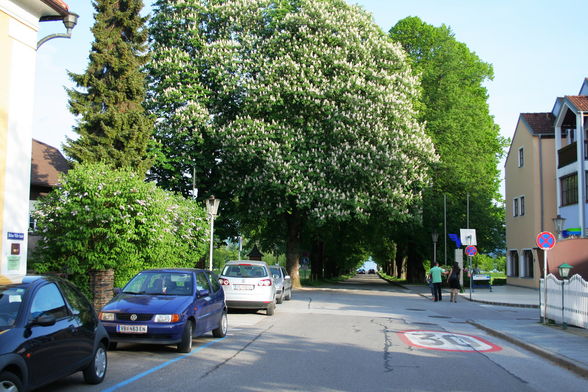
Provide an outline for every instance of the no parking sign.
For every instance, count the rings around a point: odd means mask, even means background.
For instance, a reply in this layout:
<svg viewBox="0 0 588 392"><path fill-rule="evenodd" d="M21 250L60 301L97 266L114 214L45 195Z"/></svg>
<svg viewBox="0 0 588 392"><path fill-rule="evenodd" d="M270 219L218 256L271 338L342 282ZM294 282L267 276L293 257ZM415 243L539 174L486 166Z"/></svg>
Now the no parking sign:
<svg viewBox="0 0 588 392"><path fill-rule="evenodd" d="M550 250L555 245L556 241L556 239L554 235L550 232L542 232L537 235L536 242L539 248L543 249L544 250Z"/></svg>

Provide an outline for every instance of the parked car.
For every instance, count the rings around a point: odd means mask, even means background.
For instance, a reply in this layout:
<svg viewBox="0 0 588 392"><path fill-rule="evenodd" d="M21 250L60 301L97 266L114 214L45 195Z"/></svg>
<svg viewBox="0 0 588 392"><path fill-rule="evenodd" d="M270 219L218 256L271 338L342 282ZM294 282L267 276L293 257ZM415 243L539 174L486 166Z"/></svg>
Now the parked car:
<svg viewBox="0 0 588 392"><path fill-rule="evenodd" d="M272 316L275 312L276 300L276 288L273 277L267 264L262 261L229 261L224 267L219 280L225 292L227 306L231 308L254 309L265 309L268 316Z"/></svg>
<svg viewBox="0 0 588 392"><path fill-rule="evenodd" d="M357 270L357 273L360 274L365 274L365 269L363 268L361 268Z"/></svg>
<svg viewBox="0 0 588 392"><path fill-rule="evenodd" d="M292 283L291 278L284 267L277 265L273 266L270 266L270 270L273 276L276 289L276 300L277 304L281 304L285 300L290 300L292 296Z"/></svg>
<svg viewBox="0 0 588 392"><path fill-rule="evenodd" d="M177 352L186 353L191 351L193 337L202 335L211 331L214 337L223 337L227 334L228 324L224 293L218 281L218 276L209 271L194 269L155 269L140 272L128 282L122 290L117 289L115 297L101 309L100 317L112 340L111 348L116 348L117 343L133 343L177 345Z"/></svg>
<svg viewBox="0 0 588 392"><path fill-rule="evenodd" d="M368 274L375 274L376 273L375 269L369 269Z"/></svg>
<svg viewBox="0 0 588 392"><path fill-rule="evenodd" d="M25 276L20 283L0 284L0 390L13 391L26 391L42 386L79 371L83 371L84 381L90 384L97 384L103 381L107 370L107 349L109 342L108 334L100 322L91 304L75 285L63 278L44 276Z"/></svg>

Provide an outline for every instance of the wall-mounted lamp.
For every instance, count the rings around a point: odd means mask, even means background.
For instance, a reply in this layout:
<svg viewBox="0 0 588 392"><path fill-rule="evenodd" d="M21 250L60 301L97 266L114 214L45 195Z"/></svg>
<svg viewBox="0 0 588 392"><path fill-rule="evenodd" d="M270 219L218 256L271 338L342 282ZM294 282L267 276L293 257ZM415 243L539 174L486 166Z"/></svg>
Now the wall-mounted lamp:
<svg viewBox="0 0 588 392"><path fill-rule="evenodd" d="M76 26L79 17L80 16L74 13L69 13L64 16L60 15L48 16L43 16L40 18L40 22L49 21L54 21L61 20L66 28L66 32L64 35L63 33L53 34L47 36L38 41L37 46L37 50L44 43L54 38L71 38L73 28Z"/></svg>

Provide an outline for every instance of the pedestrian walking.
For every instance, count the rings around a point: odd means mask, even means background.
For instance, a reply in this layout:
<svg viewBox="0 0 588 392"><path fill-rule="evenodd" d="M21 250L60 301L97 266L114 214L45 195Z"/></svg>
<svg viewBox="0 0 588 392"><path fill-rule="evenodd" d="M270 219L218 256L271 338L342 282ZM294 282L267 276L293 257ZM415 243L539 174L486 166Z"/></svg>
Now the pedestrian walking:
<svg viewBox="0 0 588 392"><path fill-rule="evenodd" d="M451 293L450 302L456 302L458 293L461 289L460 282L460 271L459 264L455 261L449 273L448 279L448 283L450 290L451 288Z"/></svg>
<svg viewBox="0 0 588 392"><path fill-rule="evenodd" d="M433 294L435 302L442 301L441 289L442 279L442 275L446 273L446 271L440 267L438 262L435 262L433 267L430 269L429 274L431 276L431 280L433 287Z"/></svg>

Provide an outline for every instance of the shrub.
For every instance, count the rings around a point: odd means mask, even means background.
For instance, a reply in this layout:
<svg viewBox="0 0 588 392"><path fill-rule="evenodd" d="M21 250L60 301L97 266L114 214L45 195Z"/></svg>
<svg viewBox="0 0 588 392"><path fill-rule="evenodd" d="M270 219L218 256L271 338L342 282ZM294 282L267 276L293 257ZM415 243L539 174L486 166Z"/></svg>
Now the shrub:
<svg viewBox="0 0 588 392"><path fill-rule="evenodd" d="M41 239L33 255L32 267L38 272L60 271L65 273L89 295L88 277L92 270L115 269L115 286L121 286L140 270L148 268L171 267L194 267L196 262L205 252L207 244L206 233L207 227L205 209L191 201L157 188L155 184L144 182L142 178L131 170L121 169L114 170L103 164L86 164L77 166L62 178L62 185L38 202L35 214Z"/></svg>

